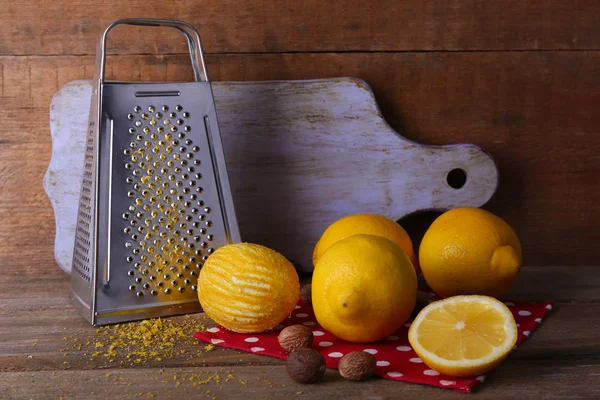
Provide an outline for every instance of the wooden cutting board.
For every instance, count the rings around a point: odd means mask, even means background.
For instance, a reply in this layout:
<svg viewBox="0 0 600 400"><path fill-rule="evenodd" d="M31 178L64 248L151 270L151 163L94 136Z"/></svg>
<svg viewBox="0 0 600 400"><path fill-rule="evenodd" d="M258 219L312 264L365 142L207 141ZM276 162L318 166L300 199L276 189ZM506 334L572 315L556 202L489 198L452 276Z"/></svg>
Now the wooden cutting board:
<svg viewBox="0 0 600 400"><path fill-rule="evenodd" d="M213 89L240 231L244 241L259 243L280 251L297 265L300 271L311 271L313 247L327 226L338 218L355 213L378 213L397 220L409 214L424 210L441 210L463 206L482 206L491 198L498 185L498 171L491 156L475 145L425 146L406 139L393 130L383 118L368 83L352 78L307 81L213 82ZM58 263L65 271L70 272L86 130L91 93L91 81L74 81L65 85L55 94L50 107L50 120L53 148L52 159L44 180L44 187L53 205L56 221L55 255ZM448 181L448 174L454 170L459 182ZM465 176L466 180L460 189L450 185L459 186Z"/></svg>

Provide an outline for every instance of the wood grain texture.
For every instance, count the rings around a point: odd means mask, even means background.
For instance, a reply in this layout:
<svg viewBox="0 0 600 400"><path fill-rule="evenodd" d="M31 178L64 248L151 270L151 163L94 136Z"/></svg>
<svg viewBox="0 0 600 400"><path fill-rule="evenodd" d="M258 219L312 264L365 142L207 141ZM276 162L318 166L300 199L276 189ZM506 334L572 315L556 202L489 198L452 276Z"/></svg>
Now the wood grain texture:
<svg viewBox="0 0 600 400"><path fill-rule="evenodd" d="M541 328L502 365L472 398L598 398L600 346L598 342L600 277L598 267L600 231L599 135L600 117L600 7L597 1L481 0L339 2L207 1L179 0L155 2L134 0L116 5L81 0L23 1L2 3L0 43L0 247L0 397L12 399L35 398L150 398L148 392L160 398L365 398L465 398L449 391L382 380L352 384L329 375L324 384L303 387L288 380L280 360L218 349L197 360L179 356L163 364L134 368L115 368L72 354L68 368L61 359L62 335L93 335L95 331L76 315L66 299L68 279L53 260L54 223L51 206L40 184L51 155L48 109L52 95L67 81L92 78L94 45L102 29L116 18L135 16L174 17L194 23L204 39L210 76L214 81L289 80L352 76L366 80L373 88L384 115L394 129L409 138L425 144L474 143L486 148L500 164L501 187L488 207L516 227L523 242L526 265L510 297L532 300L554 299L560 302ZM126 80L187 80L191 75L187 57L149 55L185 52L183 41L173 33L120 28L109 39L109 51L130 55L109 58L109 76ZM172 376L188 372L210 376L233 369L237 382L190 387L187 380L178 386ZM405 219L416 242L430 215Z"/></svg>
<svg viewBox="0 0 600 400"><path fill-rule="evenodd" d="M0 389L8 399L34 398L39 399L103 399L107 398L122 399L176 399L187 398L210 399L262 398L277 399L303 398L356 399L372 398L379 399L395 399L400 398L421 399L460 400L466 397L477 399L550 398L557 399L592 399L600 396L600 390L597 385L599 364L596 359L577 362L564 362L559 366L543 361L526 361L512 362L509 367L501 367L475 392L468 395L451 391L412 384L403 384L385 379L373 379L362 382L350 382L341 378L334 370L327 370L325 377L320 383L309 385L297 384L289 378L283 365L271 366L245 366L241 368L233 368L230 381L224 382L230 369L210 367L190 367L167 369L158 368L130 370L47 371L2 373L4 380L0 383ZM221 383L212 382L194 387L189 377L207 378L216 375L223 377Z"/></svg>
<svg viewBox="0 0 600 400"><path fill-rule="evenodd" d="M409 139L428 144L474 143L489 151L499 165L501 181L497 195L487 207L513 225L523 240L525 265L591 265L600 257L600 210L596 205L600 192L600 156L596 150L600 144L597 128L600 124L600 52L493 53L283 54L208 56L209 73L214 80L304 79L352 76L365 79L372 87L386 119L394 129ZM40 184L51 155L48 109L52 95L63 84L74 79L91 78L93 57L0 57L0 66L5 77L2 82L0 106L7 111L0 129L0 216L3 222L0 251L1 269L25 246L35 242L26 259L32 265L40 262L53 265L52 252L54 229L52 210ZM121 79L182 80L191 78L187 57L124 56L109 58L109 76Z"/></svg>
<svg viewBox="0 0 600 400"><path fill-rule="evenodd" d="M489 154L474 145L425 146L408 140L392 130L382 117L372 91L364 81L348 78L320 80L248 82L216 82L212 85L231 190L242 240L267 246L280 252L294 263L298 270L311 272L313 248L330 223L351 214L367 213L383 215L396 220L417 212L465 207L480 207L487 203L496 191L498 183L497 167ZM55 94L50 106L50 119L53 153L44 181L44 187L53 205L56 223L55 257L64 271L71 271L80 190L83 171L73 166L83 165L88 120L87 116L92 90L91 81L74 81L66 84ZM456 168L466 173L466 181L460 189L449 186L447 176ZM107 156L100 155L99 162Z"/></svg>
<svg viewBox="0 0 600 400"><path fill-rule="evenodd" d="M115 6L111 3L77 0L62 0L51 2L26 0L6 4L0 17L0 55L51 55L94 54L96 41L105 27L116 19L130 17L146 17L183 19L198 27L208 53L350 51L457 50L600 49L600 6L593 0L562 1L558 0L504 0L491 2L482 0L458 0L449 2L409 0L399 2L382 0L367 2L349 1L332 3L315 0L296 2L234 0L201 2L192 0L176 0L165 2L133 0ZM172 33L119 28L113 32L110 49L121 54L184 52L184 41Z"/></svg>
<svg viewBox="0 0 600 400"><path fill-rule="evenodd" d="M317 385L298 385L288 378L282 360L221 348L197 354L198 345L192 340L182 340L174 357L137 364L123 356L117 356L111 364L103 357L92 357L85 349L94 349L99 337L95 329L75 312L68 298L68 277L56 268L49 270L42 279L22 279L17 272L21 267L18 263L9 265L8 272L0 283L0 388L5 398L121 398L145 396L151 393L160 398L174 396L232 398L242 393L255 397L294 398L300 390L303 396L346 398L373 396L380 398L395 398L406 395L412 398L459 398L451 391L378 379L356 384L341 380L334 371L329 371L324 382ZM517 395L527 397L553 395L559 398L592 398L598 395L598 389L594 383L600 375L600 339L597 334L600 329L600 267L573 267L525 267L509 297L513 299L535 300L556 299L557 303L542 325L524 342L472 396L476 398L507 398ZM219 375L223 381L193 387L192 375L198 380ZM191 317L207 328L214 324L203 313ZM80 352L73 347L73 338L78 338L78 343L91 343ZM186 317L174 317L167 319L177 325ZM39 265L35 268L38 273L47 269L47 265ZM229 374L235 377L225 382ZM15 283L20 281L29 289Z"/></svg>

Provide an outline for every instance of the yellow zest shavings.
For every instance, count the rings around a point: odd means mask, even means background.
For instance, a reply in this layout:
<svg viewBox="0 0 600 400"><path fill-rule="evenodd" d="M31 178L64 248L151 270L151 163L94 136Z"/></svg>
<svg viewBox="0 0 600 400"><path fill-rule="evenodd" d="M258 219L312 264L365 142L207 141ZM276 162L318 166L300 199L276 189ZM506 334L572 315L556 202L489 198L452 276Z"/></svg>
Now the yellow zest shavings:
<svg viewBox="0 0 600 400"><path fill-rule="evenodd" d="M206 330L199 315L187 315L183 317L165 319L159 318L101 327L94 330L91 337L89 330L85 331L85 337L69 336L63 337L64 341L71 342L71 346L59 350L66 354L66 350L75 350L82 352L84 356L91 356L90 360L104 359L106 365L114 363L117 358L120 365L128 364L135 365L145 364L149 361L156 362L162 362L163 360L184 357L189 360L201 355L202 351L192 353L187 350L193 345L197 345L198 340L193 336L195 332ZM33 345L38 342L36 338Z"/></svg>
<svg viewBox="0 0 600 400"><path fill-rule="evenodd" d="M204 344L198 348L199 341L193 336L195 332L205 330L203 315L190 315L165 319L160 318L101 327L92 330L84 328L76 335L63 337L65 348L59 350L66 356L70 353L72 357L82 359L84 355L92 362L101 362L106 367L114 368L118 365L122 366L126 365L133 366L149 363L161 363L173 359L177 362L195 360L216 348L213 344ZM233 370L220 367L213 370L195 370L176 368L165 368L157 370L149 368L146 377L149 381L153 381L166 391L175 388L191 393L198 391L199 396L211 394L223 389L224 384L249 386L249 381L236 378ZM120 376L118 369L104 375L113 382L123 381L129 387L135 387L137 383L127 382L127 377ZM146 392L134 392L129 395L147 398L161 397L156 393ZM261 377L256 383L260 383L273 388L273 383ZM65 360L66 369L71 365ZM190 398L198 396L189 394Z"/></svg>

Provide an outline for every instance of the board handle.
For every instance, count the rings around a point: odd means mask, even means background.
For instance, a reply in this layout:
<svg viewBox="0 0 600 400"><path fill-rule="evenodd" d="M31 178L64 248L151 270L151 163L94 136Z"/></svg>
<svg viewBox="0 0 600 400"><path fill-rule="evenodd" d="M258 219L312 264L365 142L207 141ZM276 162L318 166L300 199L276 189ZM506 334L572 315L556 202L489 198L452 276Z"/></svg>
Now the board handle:
<svg viewBox="0 0 600 400"><path fill-rule="evenodd" d="M499 179L498 167L490 154L478 146L471 144L462 144L443 146L427 146L416 144L414 150L422 159L421 164L424 168L418 172L422 179L414 181L416 186L412 189L413 193L420 193L423 198L418 199L419 206L415 208L415 203L405 209L399 210L398 219L417 212L430 210L443 211L460 207L480 207L487 203L497 191Z"/></svg>

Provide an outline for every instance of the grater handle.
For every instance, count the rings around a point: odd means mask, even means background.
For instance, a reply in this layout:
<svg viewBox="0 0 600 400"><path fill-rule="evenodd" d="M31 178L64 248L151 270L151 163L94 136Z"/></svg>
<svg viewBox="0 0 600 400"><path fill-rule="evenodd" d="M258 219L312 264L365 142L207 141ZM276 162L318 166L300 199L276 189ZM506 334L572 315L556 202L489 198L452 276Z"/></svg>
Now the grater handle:
<svg viewBox="0 0 600 400"><path fill-rule="evenodd" d="M144 18L128 18L115 21L106 28L98 44L97 59L97 66L96 70L99 71L99 78L100 83L104 82L106 55L106 41L108 33L111 29L118 25L158 26L171 27L176 29L182 33L187 40L195 81L200 82L208 82L208 77L204 60L201 42L198 32L191 24L181 21L175 20Z"/></svg>

